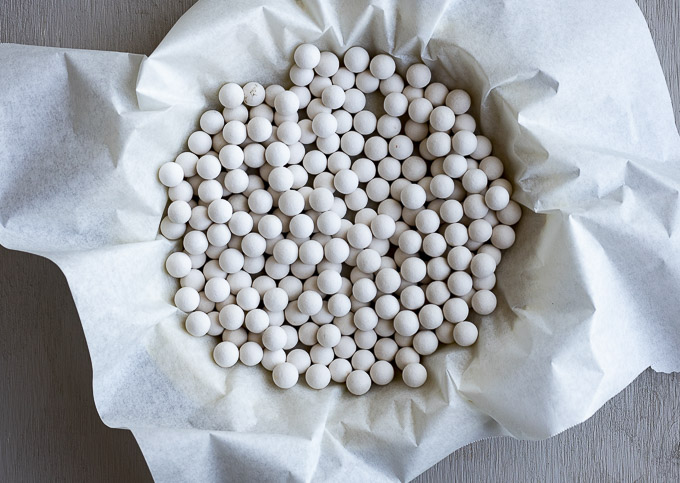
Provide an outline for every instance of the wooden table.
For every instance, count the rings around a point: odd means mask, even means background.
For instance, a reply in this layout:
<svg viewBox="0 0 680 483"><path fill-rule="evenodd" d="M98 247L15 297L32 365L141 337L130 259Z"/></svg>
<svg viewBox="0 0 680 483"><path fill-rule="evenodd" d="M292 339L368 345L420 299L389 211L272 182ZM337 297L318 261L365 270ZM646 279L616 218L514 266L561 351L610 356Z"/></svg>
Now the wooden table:
<svg viewBox="0 0 680 483"><path fill-rule="evenodd" d="M89 358L79 319L64 276L53 263L39 257L0 248L0 482L38 481L147 482L152 478L131 433L107 428L100 420L93 404ZM529 442L503 438L476 442L459 450L420 476L418 482L478 481L680 481L680 374L665 375L647 371L585 423L543 442ZM0 41L88 49L111 50L150 54L171 26L195 0L1 0L0 5ZM672 0L638 0L652 31L676 108L676 121L680 118L680 2Z"/></svg>

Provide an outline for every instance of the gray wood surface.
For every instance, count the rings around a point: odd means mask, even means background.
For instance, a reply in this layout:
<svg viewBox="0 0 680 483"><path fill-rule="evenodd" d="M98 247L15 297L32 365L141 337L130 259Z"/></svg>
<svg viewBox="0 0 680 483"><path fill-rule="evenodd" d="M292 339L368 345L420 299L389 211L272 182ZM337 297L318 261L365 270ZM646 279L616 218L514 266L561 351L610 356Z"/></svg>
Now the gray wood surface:
<svg viewBox="0 0 680 483"><path fill-rule="evenodd" d="M91 369L84 337L66 281L56 265L39 257L0 248L0 382L0 482L39 481L146 482L152 479L132 435L128 431L108 429L99 419L91 395ZM532 442L502 438L472 443L451 455L417 478L417 482L480 481L680 481L680 374L660 374L648 370L586 422L546 441ZM0 0L0 41L53 46L124 51L149 54L181 14L193 4L193 0ZM676 108L676 121L680 120L680 2L673 0L638 0L652 32Z"/></svg>

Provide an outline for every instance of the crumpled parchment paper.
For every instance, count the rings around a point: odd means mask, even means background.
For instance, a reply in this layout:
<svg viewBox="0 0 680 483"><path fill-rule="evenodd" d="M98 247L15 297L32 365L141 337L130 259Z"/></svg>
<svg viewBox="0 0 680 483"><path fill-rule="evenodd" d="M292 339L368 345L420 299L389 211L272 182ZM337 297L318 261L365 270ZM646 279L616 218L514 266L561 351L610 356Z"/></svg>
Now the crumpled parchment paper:
<svg viewBox="0 0 680 483"><path fill-rule="evenodd" d="M498 435L543 439L585 420L649 366L661 371L680 370L680 243L679 236L680 144L663 75L644 19L633 1L420 1L237 1L201 0L182 17L151 56L3 45L0 52L0 244L45 256L56 262L66 275L83 324L93 364L95 404L106 425L132 429L157 481L357 481L408 480L470 441ZM164 271L164 259L176 246L157 235L167 196L156 176L158 167L181 151L202 110L217 105L216 92L225 81L285 82L294 47L307 41L340 54L354 44L396 56L400 68L422 57L433 70L435 80L471 91L481 131L490 137L515 186L513 198L525 207L515 246L506 253L498 272L499 310L481 320L480 340L471 350L447 346L425 360L431 377L423 388L411 391L398 382L356 398L339 386L316 392L300 384L289 392L275 389L266 370L238 366L225 371L211 361L212 340L191 338L183 329L183 316L171 303L176 284Z"/></svg>

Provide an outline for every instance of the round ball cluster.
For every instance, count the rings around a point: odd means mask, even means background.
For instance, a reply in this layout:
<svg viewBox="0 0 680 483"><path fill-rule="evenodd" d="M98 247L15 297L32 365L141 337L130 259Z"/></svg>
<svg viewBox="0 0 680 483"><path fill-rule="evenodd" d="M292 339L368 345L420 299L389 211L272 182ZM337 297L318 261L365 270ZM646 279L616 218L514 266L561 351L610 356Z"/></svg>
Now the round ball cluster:
<svg viewBox="0 0 680 483"><path fill-rule="evenodd" d="M426 64L415 64L398 74L394 59L382 53L371 58L365 48L351 47L341 62L335 54L305 43L296 49L290 75L292 86L226 83L218 92L223 111L209 110L200 117L200 129L188 137L188 150L160 168L159 179L168 189L170 201L160 231L169 240L181 240L183 250L169 255L165 269L181 283L173 302L186 314L186 329L191 335L220 337L212 357L222 367L260 364L272 373L274 383L281 388L292 388L302 377L311 388L322 389L332 381L346 385L351 394L362 395L374 385L390 384L399 370L405 385L418 388L427 381L427 371L421 360L443 344L474 345L478 327L469 320L473 314L488 315L496 308L495 273L503 251L515 243L514 225L521 217L520 205L511 200L512 186L503 176L503 163L493 155L491 141L476 132L476 121L468 112L472 100L465 91L434 82Z"/></svg>

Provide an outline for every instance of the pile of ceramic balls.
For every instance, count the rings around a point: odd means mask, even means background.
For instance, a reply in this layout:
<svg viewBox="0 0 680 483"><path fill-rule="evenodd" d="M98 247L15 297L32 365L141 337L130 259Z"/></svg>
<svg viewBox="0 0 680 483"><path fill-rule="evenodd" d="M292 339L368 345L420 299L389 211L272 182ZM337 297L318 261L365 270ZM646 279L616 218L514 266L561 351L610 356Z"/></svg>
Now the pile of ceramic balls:
<svg viewBox="0 0 680 483"><path fill-rule="evenodd" d="M332 381L346 384L351 394L364 395L373 384L384 385L393 380L396 366L407 386L420 387L428 377L420 357L430 355L442 344L472 345L477 339L477 326L468 320L471 312L488 315L496 308L495 271L503 250L515 243L514 225L521 217L520 205L510 200L512 185L502 177L503 166L486 137L475 134L476 122L467 112L472 102L467 92L432 81L429 67L415 63L399 76L394 59L382 53L371 58L365 49L353 46L344 55L342 67L336 55L306 43L296 49L290 75L293 86L227 83L218 92L223 111L209 110L200 117L200 129L189 136L188 151L162 166L158 175L171 200L160 230L167 239L182 239L184 249L168 256L166 270L182 284L174 297L177 308L187 313L186 329L192 336L221 336L212 356L221 367L260 364L272 373L275 385L290 389L302 375L310 387L321 390ZM378 114L367 108L367 97L382 101Z"/></svg>

